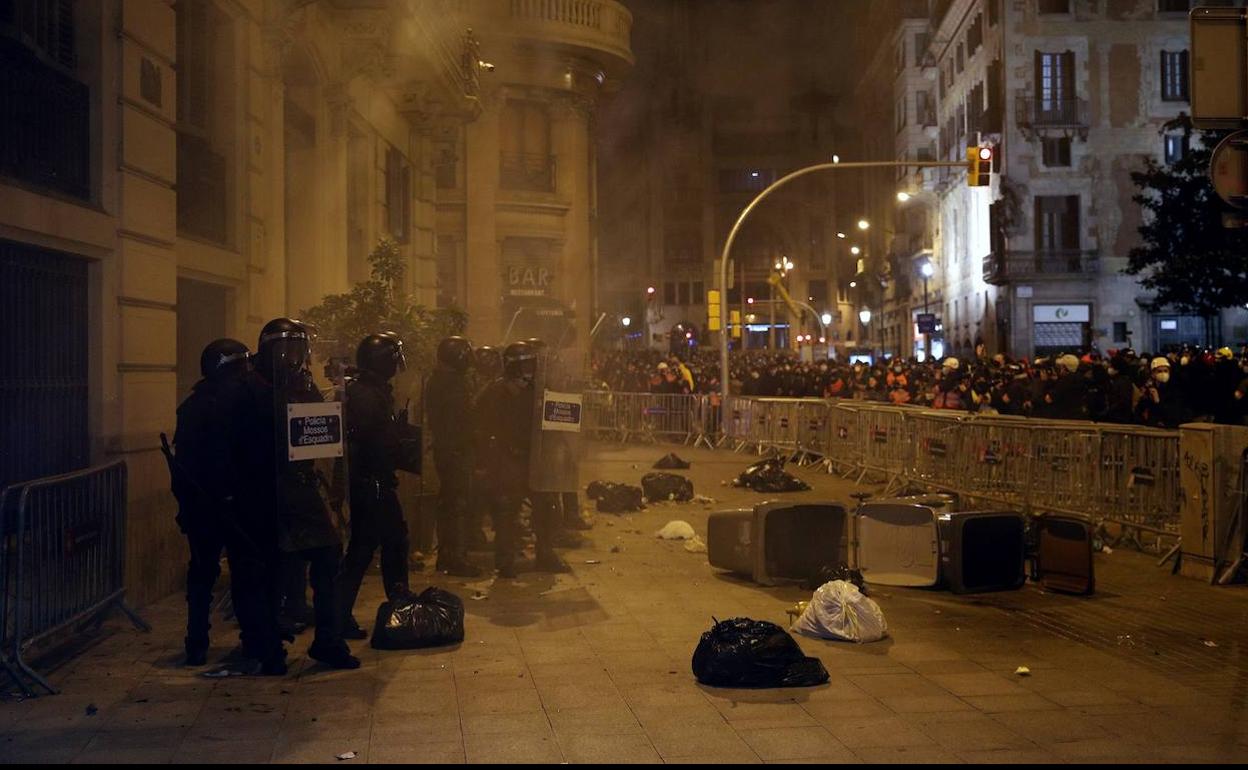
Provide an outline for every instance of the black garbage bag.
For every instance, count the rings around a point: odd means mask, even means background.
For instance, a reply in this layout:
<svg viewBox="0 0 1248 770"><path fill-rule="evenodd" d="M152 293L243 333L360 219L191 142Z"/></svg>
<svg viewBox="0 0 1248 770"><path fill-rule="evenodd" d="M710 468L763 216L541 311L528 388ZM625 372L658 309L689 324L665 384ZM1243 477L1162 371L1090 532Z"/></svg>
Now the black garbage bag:
<svg viewBox="0 0 1248 770"><path fill-rule="evenodd" d="M682 502L693 500L694 492L692 481L680 475L660 472L652 472L644 475L642 479L642 488L647 501L663 501L670 500Z"/></svg>
<svg viewBox="0 0 1248 770"><path fill-rule="evenodd" d="M652 467L656 469L666 470L679 469L690 469L691 463L684 460L674 453L669 453L655 462Z"/></svg>
<svg viewBox="0 0 1248 770"><path fill-rule="evenodd" d="M785 459L778 457L768 457L747 467L734 481L735 486L748 488L760 492L782 492L805 491L810 489L808 484L784 470Z"/></svg>
<svg viewBox="0 0 1248 770"><path fill-rule="evenodd" d="M456 594L431 586L417 596L411 594L382 603L378 611L371 641L372 648L387 650L416 649L449 645L462 642L464 638L464 604Z"/></svg>
<svg viewBox="0 0 1248 770"><path fill-rule="evenodd" d="M868 592L862 573L859 569L851 568L844 564L828 564L820 567L813 572L801 586L807 590L816 590L826 583L838 580L843 580L849 582L859 589L865 596Z"/></svg>
<svg viewBox="0 0 1248 770"><path fill-rule="evenodd" d="M643 491L640 487L612 482L596 481L589 484L586 491L588 498L596 501L596 511L604 513L622 513L644 509Z"/></svg>
<svg viewBox="0 0 1248 770"><path fill-rule="evenodd" d="M708 686L743 688L763 688L815 686L829 682L829 675L819 659L806 656L792 636L775 624L746 618L736 618L724 621L716 621L711 630L703 634L692 658L692 670L698 681Z"/></svg>

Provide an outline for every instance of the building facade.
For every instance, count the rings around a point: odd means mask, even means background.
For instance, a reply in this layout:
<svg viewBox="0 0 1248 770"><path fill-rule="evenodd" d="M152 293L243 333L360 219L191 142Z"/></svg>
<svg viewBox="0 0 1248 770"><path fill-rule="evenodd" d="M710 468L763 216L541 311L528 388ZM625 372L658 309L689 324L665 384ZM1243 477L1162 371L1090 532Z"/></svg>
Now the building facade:
<svg viewBox="0 0 1248 770"><path fill-rule="evenodd" d="M908 212L902 234L933 251L903 247L896 254L912 253L908 270L912 280L910 319L921 312L913 287L921 287L921 264L932 262L929 301L941 324L930 340L933 354L970 355L981 342L988 351L1028 357L1065 351L1130 347L1147 351L1184 343L1219 344L1248 338L1243 311L1224 310L1215 339L1205 339L1203 319L1147 310L1149 297L1134 278L1123 273L1130 249L1139 244L1140 212L1130 174L1143 168L1147 159L1170 163L1186 152L1188 139L1170 123L1188 110L1188 3L1170 0L1094 3L1071 0L943 0L931 3L927 29L919 31L917 19L902 22L914 28L893 38L897 51L925 39L927 52L915 60L915 76L899 78L894 85L898 104L915 111L934 103L935 121L918 135L898 117L897 157L965 161L967 147L992 146L997 170L990 187L969 187L962 169L923 170L900 180L898 191L912 196L902 207ZM888 352L910 355L924 352L924 337L911 325L909 339L895 338ZM924 96L913 84L930 83L935 97Z"/></svg>
<svg viewBox="0 0 1248 770"><path fill-rule="evenodd" d="M836 21L831 5L772 0L760 2L662 2L643 0L634 4L639 24L650 25L636 36L650 47L638 51L638 67L597 126L602 149L599 179L610 195L604 195L601 289L607 318L600 342L666 350L718 344L718 333L708 330L707 292L718 286L717 261L736 217L757 193L785 174L805 165L829 161L836 152L834 104L817 40ZM837 230L852 218L835 207L835 185L825 177L812 177L782 189L760 207L740 231L732 251L732 286L721 300L743 320L745 345L798 348L796 336L811 334L813 349L822 335L831 344L840 336L837 321L825 332L818 317L828 312L840 319L836 306ZM794 266L784 274L784 285L794 299L812 307L795 315L773 292L767 278L785 259ZM792 56L773 56L776 50L792 51Z"/></svg>
<svg viewBox="0 0 1248 770"><path fill-rule="evenodd" d="M592 163L583 75L600 87L630 62L628 12L611 0L580 0L559 4L498 0L325 0L297 3L268 0L16 0L0 8L0 51L6 74L0 89L0 280L6 295L0 352L9 374L1 380L0 486L123 457L129 470L127 582L138 602L165 595L177 586L185 560L158 438L173 429L176 405L198 377L198 353L210 339L232 336L253 345L260 327L273 316L295 315L368 276L367 255L381 236L396 240L407 262L406 287L427 305L455 303L473 315L472 330L484 342L502 339L506 238L518 232L545 238L558 230L566 272L554 293L587 326L590 302ZM499 226L494 191L508 171L510 145L499 139L500 90L554 76L516 57L519 50L557 62L571 106L562 122L551 120L551 145L569 156L553 171L564 197L529 202L509 232ZM491 202L445 223L447 149L466 173L459 192ZM599 52L599 67L582 66L587 51ZM453 271L439 246L455 251Z"/></svg>

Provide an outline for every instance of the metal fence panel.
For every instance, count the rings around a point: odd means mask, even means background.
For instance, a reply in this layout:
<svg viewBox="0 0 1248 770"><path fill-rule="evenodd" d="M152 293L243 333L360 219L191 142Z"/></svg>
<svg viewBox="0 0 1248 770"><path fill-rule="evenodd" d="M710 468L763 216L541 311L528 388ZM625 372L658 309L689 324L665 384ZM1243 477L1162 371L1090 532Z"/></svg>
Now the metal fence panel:
<svg viewBox="0 0 1248 770"><path fill-rule="evenodd" d="M30 645L70 627L112 606L121 607L140 628L148 626L123 604L126 537L126 465L120 459L104 466L29 482L20 488L13 539L15 558L9 561L12 587L8 610L12 617L6 647L6 667L16 680L15 667L52 693L54 689L22 659L23 651Z"/></svg>

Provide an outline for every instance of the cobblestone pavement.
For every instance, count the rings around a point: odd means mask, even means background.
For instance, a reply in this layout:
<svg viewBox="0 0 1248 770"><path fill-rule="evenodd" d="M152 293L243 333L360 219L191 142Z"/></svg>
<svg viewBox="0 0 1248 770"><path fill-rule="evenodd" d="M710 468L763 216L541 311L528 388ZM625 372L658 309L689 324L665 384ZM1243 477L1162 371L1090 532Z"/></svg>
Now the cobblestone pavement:
<svg viewBox="0 0 1248 770"><path fill-rule="evenodd" d="M457 648L423 652L376 652L357 642L365 667L353 672L326 671L304 658L306 635L294 647L292 673L285 678L208 680L178 665L182 615L180 596L144 610L156 631L143 635L114 620L101 641L58 669L51 678L64 694L24 701L0 700L0 758L7 762L324 762L354 750L357 762L929 762L1242 761L1248 754L1248 592L1243 587L1215 589L1156 568L1155 557L1121 551L1097 556L1098 594L1087 599L1048 594L1033 586L1014 592L967 597L927 590L881 589L874 593L889 621L892 638L869 646L800 639L832 674L828 686L796 690L735 691L700 687L690 673L690 653L711 619L743 615L785 623L784 609L807 593L793 587L764 589L709 568L706 557L652 536L669 519L685 519L704 535L708 512L756 501L761 496L722 486L748 459L731 453L678 449L690 461L696 490L719 500L715 505L661 503L635 515L599 515L583 547L565 552L575 572L558 578L526 572L515 583L451 582L467 600L467 640ZM596 447L586 458L581 478L635 482L668 447ZM794 498L847 499L850 483L810 470L799 471L815 488ZM381 596L378 578L369 577L359 607L375 608ZM222 655L232 646L232 629L219 622L213 652ZM1029 678L1013 674L1020 664L1031 668Z"/></svg>

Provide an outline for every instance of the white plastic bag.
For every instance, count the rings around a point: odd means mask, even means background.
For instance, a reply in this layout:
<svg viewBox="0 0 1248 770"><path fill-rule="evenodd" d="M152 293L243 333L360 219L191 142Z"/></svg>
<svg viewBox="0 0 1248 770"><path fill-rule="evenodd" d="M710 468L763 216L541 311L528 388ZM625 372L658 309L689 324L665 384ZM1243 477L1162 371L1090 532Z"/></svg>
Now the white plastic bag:
<svg viewBox="0 0 1248 770"><path fill-rule="evenodd" d="M684 551L691 553L707 553L708 549L706 544L699 536L695 535L694 537L686 541L684 545Z"/></svg>
<svg viewBox="0 0 1248 770"><path fill-rule="evenodd" d="M826 583L818 588L806 608L794 623L792 629L805 635L828 639L839 639L861 643L880 640L887 636L887 625L883 614L876 602L861 593L857 587L848 581L838 580Z"/></svg>
<svg viewBox="0 0 1248 770"><path fill-rule="evenodd" d="M697 535L691 525L684 521L678 520L668 521L668 523L654 534L658 538L668 540L691 540Z"/></svg>

